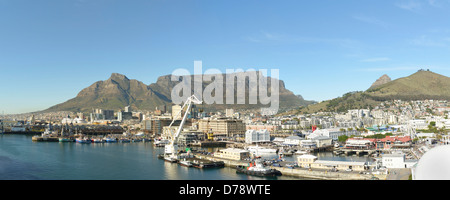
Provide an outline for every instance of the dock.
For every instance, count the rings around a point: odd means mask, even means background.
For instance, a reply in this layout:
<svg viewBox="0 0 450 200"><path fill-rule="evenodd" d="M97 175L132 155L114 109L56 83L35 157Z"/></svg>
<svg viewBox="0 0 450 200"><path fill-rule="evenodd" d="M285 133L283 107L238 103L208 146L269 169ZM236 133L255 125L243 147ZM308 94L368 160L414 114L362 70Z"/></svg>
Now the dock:
<svg viewBox="0 0 450 200"><path fill-rule="evenodd" d="M333 153L336 155L344 155L348 156L354 154L358 155L356 156L366 155L370 156L371 155L377 151L376 149L350 149L342 148L338 148L333 151Z"/></svg>
<svg viewBox="0 0 450 200"><path fill-rule="evenodd" d="M216 161L202 158L197 156L195 156L191 157L183 158L183 160L190 161L188 162L192 163L192 167L199 168L199 169L210 168L220 168L225 166L225 163L222 161ZM177 163L181 165L181 164L179 159L175 160L174 159L173 163ZM164 159L164 155L162 154L161 154L157 156L160 159Z"/></svg>
<svg viewBox="0 0 450 200"><path fill-rule="evenodd" d="M203 142L189 144L192 146L205 147L226 147L227 143L226 142L214 141L201 141Z"/></svg>
<svg viewBox="0 0 450 200"><path fill-rule="evenodd" d="M33 136L32 139L32 141L41 142L59 142L59 137L47 137L37 136Z"/></svg>

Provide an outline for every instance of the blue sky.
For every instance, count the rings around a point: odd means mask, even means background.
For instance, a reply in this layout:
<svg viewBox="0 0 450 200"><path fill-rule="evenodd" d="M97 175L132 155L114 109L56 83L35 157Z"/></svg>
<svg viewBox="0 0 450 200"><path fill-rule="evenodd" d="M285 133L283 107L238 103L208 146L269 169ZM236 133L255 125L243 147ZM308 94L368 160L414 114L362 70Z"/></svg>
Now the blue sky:
<svg viewBox="0 0 450 200"><path fill-rule="evenodd" d="M0 83L2 91L0 97L0 111L7 114L28 112L41 110L75 97L80 90L99 80L107 80L112 72L125 74L128 78L140 80L147 84L156 82L158 76L170 74L177 68L184 68L193 72L193 60L203 60L203 71L215 67L225 73L225 69L279 69L280 76L288 89L311 100L329 100L350 91L366 90L380 76L387 74L393 79L408 76L423 67L446 76L450 76L450 0L343 0L247 1L135 0L0 0Z"/></svg>

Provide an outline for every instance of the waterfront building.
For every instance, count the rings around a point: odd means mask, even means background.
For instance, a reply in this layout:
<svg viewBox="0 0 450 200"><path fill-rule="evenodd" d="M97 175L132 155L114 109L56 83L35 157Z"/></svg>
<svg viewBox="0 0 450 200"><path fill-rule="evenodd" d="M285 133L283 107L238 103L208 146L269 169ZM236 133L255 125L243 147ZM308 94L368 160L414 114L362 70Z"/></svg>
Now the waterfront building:
<svg viewBox="0 0 450 200"><path fill-rule="evenodd" d="M259 131L253 130L247 130L245 133L245 143L249 144L256 143L266 142L270 142L270 135L269 131L265 130L257 130Z"/></svg>
<svg viewBox="0 0 450 200"><path fill-rule="evenodd" d="M224 137L244 137L246 129L246 127L242 120L237 119L223 118L206 118L208 119L203 119L199 120L199 130L205 133L212 132L214 136L215 137L219 136Z"/></svg>
<svg viewBox="0 0 450 200"><path fill-rule="evenodd" d="M355 138L351 138L347 139L346 143L345 144L345 148L350 149L374 149L375 147L375 139L366 139L361 137L357 137Z"/></svg>
<svg viewBox="0 0 450 200"><path fill-rule="evenodd" d="M313 139L316 137L320 136L324 136L332 138L333 141L337 141L339 136L345 135L347 136L356 135L360 134L358 132L354 130L348 131L344 131L340 128L331 128L327 129L318 129L316 130L308 136L308 139Z"/></svg>
<svg viewBox="0 0 450 200"><path fill-rule="evenodd" d="M304 140L298 136L288 136L290 137L286 137L283 144L285 145L294 146L299 146L301 145L301 141Z"/></svg>
<svg viewBox="0 0 450 200"><path fill-rule="evenodd" d="M218 152L214 153L214 156L217 157L234 160L244 160L250 157L250 152L247 150L240 149L234 148L226 148L228 149L223 149Z"/></svg>
<svg viewBox="0 0 450 200"><path fill-rule="evenodd" d="M153 134L157 135L161 135L163 134L163 130L165 126L169 126L172 121L172 120L170 116L166 117L165 116L161 116L161 117L151 119L151 130ZM181 121L182 120L176 120L172 125L172 127L177 127L180 125ZM186 126L191 126L192 124L192 122L190 120L186 120L185 125Z"/></svg>
<svg viewBox="0 0 450 200"><path fill-rule="evenodd" d="M177 140L177 144L186 145L194 143L194 142L199 140L200 137L198 137L204 134L202 132L187 130L183 130L180 134L180 135Z"/></svg>
<svg viewBox="0 0 450 200"><path fill-rule="evenodd" d="M386 167L387 168L411 168L417 163L415 160L409 161L408 162L405 158L405 154L401 153L397 153L393 154L384 154L382 157L382 166Z"/></svg>
<svg viewBox="0 0 450 200"><path fill-rule="evenodd" d="M357 171L363 171L367 169L367 166L365 162L343 161L320 160L318 160L316 156L306 154L297 157L297 162L300 167L307 168L316 169L329 170L333 171L334 170L339 170L344 171L348 170Z"/></svg>
<svg viewBox="0 0 450 200"><path fill-rule="evenodd" d="M412 141L410 136L396 136L394 137L390 136L386 136L385 138L377 140L376 143L376 148L379 149L393 149L393 148L397 149L401 149L410 148L412 144Z"/></svg>
<svg viewBox="0 0 450 200"><path fill-rule="evenodd" d="M301 140L300 142L300 146L304 148L316 148L317 146L316 142L312 140Z"/></svg>
<svg viewBox="0 0 450 200"><path fill-rule="evenodd" d="M261 124L247 124L246 126L246 130L266 130L273 133L274 132L278 130L280 130L281 125L277 125Z"/></svg>
<svg viewBox="0 0 450 200"><path fill-rule="evenodd" d="M332 145L332 138L324 136L320 136L313 139L313 141L315 141L317 147L323 147Z"/></svg>

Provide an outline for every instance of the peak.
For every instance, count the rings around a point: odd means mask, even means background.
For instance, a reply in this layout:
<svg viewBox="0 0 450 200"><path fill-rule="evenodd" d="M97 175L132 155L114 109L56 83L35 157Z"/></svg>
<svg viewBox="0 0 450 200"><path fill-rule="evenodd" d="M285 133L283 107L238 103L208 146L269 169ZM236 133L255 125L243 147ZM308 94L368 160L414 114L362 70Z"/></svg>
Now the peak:
<svg viewBox="0 0 450 200"><path fill-rule="evenodd" d="M385 84L391 81L391 78L386 74L383 75L374 82L369 89L372 88Z"/></svg>
<svg viewBox="0 0 450 200"><path fill-rule="evenodd" d="M390 77L386 74L385 74L381 76L380 79L383 78L389 78L390 80Z"/></svg>
<svg viewBox="0 0 450 200"><path fill-rule="evenodd" d="M112 73L110 79L118 79L123 80L128 79L125 75L117 73Z"/></svg>

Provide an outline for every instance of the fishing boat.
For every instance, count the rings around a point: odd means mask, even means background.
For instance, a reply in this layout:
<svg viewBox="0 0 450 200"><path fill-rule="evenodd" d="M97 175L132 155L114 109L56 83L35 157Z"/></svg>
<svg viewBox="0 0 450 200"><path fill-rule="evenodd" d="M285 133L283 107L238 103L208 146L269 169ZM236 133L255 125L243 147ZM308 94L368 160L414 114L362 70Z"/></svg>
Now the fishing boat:
<svg viewBox="0 0 450 200"><path fill-rule="evenodd" d="M77 138L76 141L78 143L82 143L86 144L91 143L91 140L87 138Z"/></svg>
<svg viewBox="0 0 450 200"><path fill-rule="evenodd" d="M59 142L72 142L73 140L69 138L65 138L61 137L59 138Z"/></svg>
<svg viewBox="0 0 450 200"><path fill-rule="evenodd" d="M94 143L103 143L104 141L100 138L95 138L91 141Z"/></svg>
<svg viewBox="0 0 450 200"><path fill-rule="evenodd" d="M260 159L256 159L254 163L250 163L249 166L238 165L236 168L236 173L242 173L250 175L259 176L279 176L283 174L279 171L275 169L270 169L272 168L265 167Z"/></svg>
<svg viewBox="0 0 450 200"><path fill-rule="evenodd" d="M130 143L131 142L130 139L125 138L121 138L119 141L119 142L124 143Z"/></svg>
<svg viewBox="0 0 450 200"><path fill-rule="evenodd" d="M168 145L170 141L165 139L160 139L162 140L155 140L154 142L154 146L159 147L164 147L167 143Z"/></svg>
<svg viewBox="0 0 450 200"><path fill-rule="evenodd" d="M114 143L118 141L114 138L107 137L103 139L106 143Z"/></svg>

